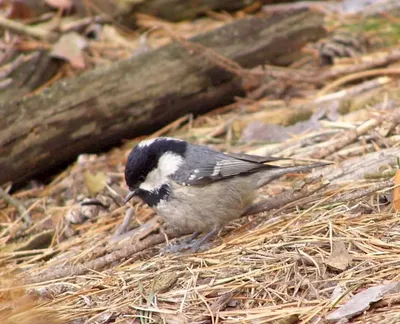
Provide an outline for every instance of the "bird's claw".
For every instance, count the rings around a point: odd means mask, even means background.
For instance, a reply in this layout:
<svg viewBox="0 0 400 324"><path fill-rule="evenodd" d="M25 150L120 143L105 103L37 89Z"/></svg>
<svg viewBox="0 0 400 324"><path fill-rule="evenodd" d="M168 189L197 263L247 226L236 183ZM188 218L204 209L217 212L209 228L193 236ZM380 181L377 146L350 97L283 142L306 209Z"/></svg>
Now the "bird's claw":
<svg viewBox="0 0 400 324"><path fill-rule="evenodd" d="M194 239L191 237L187 238L186 238L180 242L168 244L165 248L162 249L162 254L167 253L191 253L202 252L211 248L211 244L209 243L205 243L200 239Z"/></svg>

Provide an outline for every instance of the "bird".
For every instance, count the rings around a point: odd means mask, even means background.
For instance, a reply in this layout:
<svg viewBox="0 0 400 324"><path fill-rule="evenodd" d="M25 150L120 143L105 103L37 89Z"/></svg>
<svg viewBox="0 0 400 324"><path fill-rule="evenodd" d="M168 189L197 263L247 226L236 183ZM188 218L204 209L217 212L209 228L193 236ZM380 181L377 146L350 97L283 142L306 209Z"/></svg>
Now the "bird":
<svg viewBox="0 0 400 324"><path fill-rule="evenodd" d="M217 151L205 145L193 144L183 140L169 137L157 137L139 142L130 152L125 167L125 182L130 190L125 199L126 203L136 196L140 198L171 226L185 233L193 233L192 238L193 242L186 246L193 251L197 251L225 225L231 221L240 217L257 197L257 190L277 178L287 173L305 171L319 164L287 167L280 167L269 163L284 159L268 156L259 156L240 153L225 153ZM205 234L200 240L193 240L201 233Z"/></svg>

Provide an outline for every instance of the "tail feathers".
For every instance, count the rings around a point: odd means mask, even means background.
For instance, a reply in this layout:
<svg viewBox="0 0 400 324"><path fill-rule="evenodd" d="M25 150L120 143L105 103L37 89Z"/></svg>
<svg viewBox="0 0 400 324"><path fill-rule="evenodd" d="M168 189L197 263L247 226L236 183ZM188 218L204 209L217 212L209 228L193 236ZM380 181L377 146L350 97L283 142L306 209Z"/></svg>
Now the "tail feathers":
<svg viewBox="0 0 400 324"><path fill-rule="evenodd" d="M318 162L308 165L295 166L285 167L280 167L269 169L264 172L263 171L260 175L260 172L256 174L257 178L257 188L260 188L264 186L273 180L282 176L289 173L300 173L305 172L311 170L315 168L331 165L331 163Z"/></svg>

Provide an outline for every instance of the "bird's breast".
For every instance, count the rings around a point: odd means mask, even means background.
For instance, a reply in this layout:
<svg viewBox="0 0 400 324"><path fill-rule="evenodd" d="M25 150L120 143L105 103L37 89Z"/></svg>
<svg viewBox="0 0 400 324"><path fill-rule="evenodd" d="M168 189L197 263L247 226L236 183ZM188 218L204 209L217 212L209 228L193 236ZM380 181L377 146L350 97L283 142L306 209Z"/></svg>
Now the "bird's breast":
<svg viewBox="0 0 400 324"><path fill-rule="evenodd" d="M221 227L232 220L239 218L247 207L252 203L255 198L255 191L253 187L245 177L235 177L230 179L219 181L203 186L182 186L175 183L171 183L171 190L168 199L161 200L154 208L159 215L164 218L166 222L175 227L187 231L195 231L202 232Z"/></svg>

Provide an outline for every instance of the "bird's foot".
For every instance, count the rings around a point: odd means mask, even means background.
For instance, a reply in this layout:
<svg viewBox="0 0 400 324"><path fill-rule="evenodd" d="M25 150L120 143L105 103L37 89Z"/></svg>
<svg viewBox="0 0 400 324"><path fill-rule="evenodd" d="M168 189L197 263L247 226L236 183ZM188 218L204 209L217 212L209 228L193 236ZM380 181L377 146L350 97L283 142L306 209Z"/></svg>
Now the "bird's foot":
<svg viewBox="0 0 400 324"><path fill-rule="evenodd" d="M196 232L189 237L184 239L180 242L176 244L171 244L167 245L163 250L162 248L162 253L167 253L192 252L190 253L202 252L211 248L211 244L209 241L219 230L212 230L201 238L200 239L196 239L200 233Z"/></svg>

